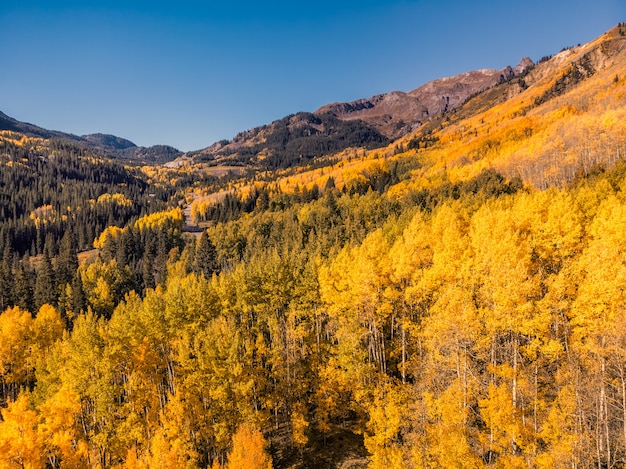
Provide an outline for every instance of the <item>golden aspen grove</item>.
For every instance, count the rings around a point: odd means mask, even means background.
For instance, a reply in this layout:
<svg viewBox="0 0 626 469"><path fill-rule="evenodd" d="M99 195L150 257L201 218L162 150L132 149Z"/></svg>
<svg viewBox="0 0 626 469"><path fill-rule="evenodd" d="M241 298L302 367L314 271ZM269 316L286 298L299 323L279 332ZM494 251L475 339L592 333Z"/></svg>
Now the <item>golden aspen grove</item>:
<svg viewBox="0 0 626 469"><path fill-rule="evenodd" d="M616 468L626 466L626 25L620 24L590 43L566 49L517 76L477 93L455 109L432 118L411 133L376 148L349 147L297 164L269 168L265 155L241 167L234 156L222 165L193 158L177 167L123 164L71 144L9 131L0 132L0 175L25 184L0 183L0 469L19 468L359 468ZM29 193L53 175L66 178L42 197ZM106 177L97 173L106 164Z"/></svg>

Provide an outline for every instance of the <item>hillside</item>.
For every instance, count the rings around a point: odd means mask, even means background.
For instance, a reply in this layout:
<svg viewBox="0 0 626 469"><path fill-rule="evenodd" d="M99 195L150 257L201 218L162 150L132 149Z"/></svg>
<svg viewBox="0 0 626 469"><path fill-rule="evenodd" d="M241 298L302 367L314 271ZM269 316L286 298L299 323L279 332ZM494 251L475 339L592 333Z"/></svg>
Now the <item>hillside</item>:
<svg viewBox="0 0 626 469"><path fill-rule="evenodd" d="M407 93L396 91L348 103L335 103L321 107L315 114L330 113L341 120L363 120L390 138L398 138L417 128L435 117L455 109L462 104L471 96L523 74L534 65L531 59L526 57L514 68L508 67L502 70L485 69L463 73L452 77L436 79Z"/></svg>
<svg viewBox="0 0 626 469"><path fill-rule="evenodd" d="M461 183L477 176L489 168L510 179L519 177L526 183L539 188L564 184L599 167L609 168L626 153L625 103L626 66L626 27L618 26L588 44L566 49L551 57L546 57L532 67L527 59L507 79L469 96L446 113L432 116L415 130L379 150L348 150L309 162L299 160L300 169L295 169L276 181L281 191L291 193L295 190L321 190L330 176L337 187L347 191L387 188L398 197L449 181ZM217 197L196 197L193 212L199 220L211 219L210 212L220 211ZM254 207L255 200L247 200L250 196L257 197L261 192L244 184L239 190L230 190L229 197L239 198L238 206ZM251 140L252 131L237 139L240 145ZM436 85L426 84L427 89ZM474 72L460 76L472 76Z"/></svg>
<svg viewBox="0 0 626 469"><path fill-rule="evenodd" d="M54 139L97 152L106 157L137 162L145 162L155 164L165 163L181 156L182 152L170 146L160 145L149 147L137 147L132 141L119 137L101 133L79 136L63 132L44 129L35 125L21 122L0 112L0 131L9 131L22 134L28 137L34 137L49 140Z"/></svg>
<svg viewBox="0 0 626 469"><path fill-rule="evenodd" d="M463 178L489 167L511 177L516 175L537 187L566 183L574 178L578 171L585 173L597 165L610 166L624 155L625 135L624 131L625 109L624 87L626 83L626 32L624 27L618 26L588 44L570 48L542 61L522 76L478 94L453 112L431 122L403 141L410 146L419 146L420 139L438 141L419 158L435 173L446 169L449 178Z"/></svg>
<svg viewBox="0 0 626 469"><path fill-rule="evenodd" d="M368 107L336 105L333 112L295 114L185 157L181 164L124 166L95 150L60 139L25 134L27 128L0 131L0 467L241 468L255 461L265 469L344 468L614 468L626 466L626 24L621 24L594 40L515 69L503 81L490 72L473 72L456 77L486 88L472 93L443 79L428 86L434 96L428 118L396 140L352 114L372 110L372 119L400 94L390 94ZM98 145L136 150L129 141L101 134L90 138ZM451 98L448 109L440 107L440 92ZM76 247L94 249L79 258ZM184 232L191 221L201 232Z"/></svg>
<svg viewBox="0 0 626 469"><path fill-rule="evenodd" d="M82 138L97 146L105 147L117 150L123 150L136 147L134 143L126 139L121 138L113 135L107 134L95 133L97 134L83 135Z"/></svg>
<svg viewBox="0 0 626 469"><path fill-rule="evenodd" d="M383 146L389 142L387 138L365 122L358 120L349 122L341 120L327 113L317 114L299 113L276 121L268 125L256 128L240 133L231 141L218 142L210 147L193 154L195 161L212 160L218 161L222 164L241 164L255 166L259 168L276 169L307 164L317 157L335 153L350 147L365 147L369 148Z"/></svg>
<svg viewBox="0 0 626 469"><path fill-rule="evenodd" d="M403 136L436 117L457 108L469 97L525 73L533 64L529 58L524 58L515 68L507 67L502 70L483 69L435 80L407 93L396 91L348 103L334 103L323 106L313 113L301 113L240 133L231 141L222 141L192 154L196 161L218 161L223 164L246 164L269 169L284 168L308 163L314 158L332 154L350 147L382 147L391 140Z"/></svg>

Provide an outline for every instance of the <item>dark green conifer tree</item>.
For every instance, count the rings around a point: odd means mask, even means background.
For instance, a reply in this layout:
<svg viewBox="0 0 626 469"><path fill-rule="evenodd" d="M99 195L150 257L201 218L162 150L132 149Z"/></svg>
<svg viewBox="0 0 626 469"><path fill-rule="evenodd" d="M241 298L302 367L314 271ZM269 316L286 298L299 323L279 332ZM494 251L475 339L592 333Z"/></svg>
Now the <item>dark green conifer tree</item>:
<svg viewBox="0 0 626 469"><path fill-rule="evenodd" d="M65 232L61 240L59 248L59 255L56 264L56 269L57 281L61 289L64 289L66 284L71 284L75 273L78 267L77 246L73 230L69 229L65 231Z"/></svg>
<svg viewBox="0 0 626 469"><path fill-rule="evenodd" d="M36 311L44 304L56 305L56 299L57 301L55 275L47 246L44 250L43 257L37 270L37 274L34 293L34 304Z"/></svg>
<svg viewBox="0 0 626 469"><path fill-rule="evenodd" d="M194 270L197 275L203 275L208 279L212 278L213 273L217 273L219 270L219 266L217 252L215 246L210 239L206 230L201 235L196 244L195 261L195 268Z"/></svg>
<svg viewBox="0 0 626 469"><path fill-rule="evenodd" d="M34 312L34 296L33 287L35 279L35 274L32 268L28 254L26 254L21 262L17 263L15 279L14 294L14 304L28 311Z"/></svg>
<svg viewBox="0 0 626 469"><path fill-rule="evenodd" d="M72 295L70 303L71 304L72 312L76 315L83 311L87 310L87 301L85 293L83 287L82 280L78 269L74 274L72 281L71 287Z"/></svg>
<svg viewBox="0 0 626 469"><path fill-rule="evenodd" d="M15 287L12 269L13 252L12 251L9 244L6 244L4 250L2 261L0 264L0 312L3 311L14 303L13 292Z"/></svg>

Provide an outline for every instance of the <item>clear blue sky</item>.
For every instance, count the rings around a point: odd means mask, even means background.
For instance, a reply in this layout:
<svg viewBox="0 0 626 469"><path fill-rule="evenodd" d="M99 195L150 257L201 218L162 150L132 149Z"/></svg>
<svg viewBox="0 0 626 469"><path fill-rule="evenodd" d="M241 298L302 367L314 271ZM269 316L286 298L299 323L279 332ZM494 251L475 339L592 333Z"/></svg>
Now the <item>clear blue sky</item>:
<svg viewBox="0 0 626 469"><path fill-rule="evenodd" d="M312 2L282 1L117 1L47 1L3 0L0 5L0 110L15 118L48 128L78 134L101 132L125 137L140 145L168 144L185 151L203 148L220 139L230 139L237 133L299 111L312 111L329 102L348 101L392 90L409 91L433 79L479 68L500 68L516 64L525 54L536 60L566 47L591 40L619 22L626 21L626 0L425 1L323 0Z"/></svg>

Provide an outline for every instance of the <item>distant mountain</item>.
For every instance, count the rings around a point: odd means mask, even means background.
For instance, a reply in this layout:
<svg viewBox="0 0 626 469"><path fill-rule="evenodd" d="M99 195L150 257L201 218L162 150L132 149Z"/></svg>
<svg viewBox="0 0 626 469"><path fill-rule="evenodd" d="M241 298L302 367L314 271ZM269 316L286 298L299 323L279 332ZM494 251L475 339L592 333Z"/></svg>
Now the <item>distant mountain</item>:
<svg viewBox="0 0 626 469"><path fill-rule="evenodd" d="M126 139L112 135L107 134L95 133L97 134L84 135L82 138L96 145L118 150L122 150L130 148L135 148L136 146L134 143Z"/></svg>
<svg viewBox="0 0 626 469"><path fill-rule="evenodd" d="M464 103L469 97L488 88L505 82L531 68L534 64L530 58L526 57L513 69L509 66L501 70L485 69L463 73L452 77L436 79L408 92L394 91L347 103L335 103L326 105L317 110L315 114L329 113L342 120L353 120L358 119L366 122L389 138L397 138L417 128L425 122L436 116L452 110Z"/></svg>
<svg viewBox="0 0 626 469"><path fill-rule="evenodd" d="M47 139L56 138L56 139L69 140L79 142L83 140L81 137L74 135L61 132L48 130L28 123L21 122L1 112L0 113L0 130L6 130L24 134L30 136Z"/></svg>
<svg viewBox="0 0 626 469"><path fill-rule="evenodd" d="M97 133L83 136L82 138L103 149L108 154L116 158L135 161L139 160L149 163L165 163L173 160L183 155L181 151L173 147L165 145L157 145L149 147L141 147L129 140L119 137L113 135Z"/></svg>
<svg viewBox="0 0 626 469"><path fill-rule="evenodd" d="M238 134L234 139L217 142L209 147L191 154L195 161L213 160L231 164L255 164L270 168L282 168L310 161L314 158L334 153L350 147L380 147L415 130L425 123L442 114L454 110L475 94L524 74L535 65L527 56L514 68L508 66L501 70L485 69L463 73L452 77L437 79L409 92L394 91L347 103L334 103L323 106L313 113L302 112Z"/></svg>
<svg viewBox="0 0 626 469"><path fill-rule="evenodd" d="M160 145L149 147L139 147L129 140L113 135L98 133L81 136L45 129L32 124L21 122L0 112L0 131L5 130L23 134L32 137L36 137L44 139L52 139L71 142L77 144L109 158L136 161L143 161L149 163L164 163L173 160L184 154L172 146Z"/></svg>
<svg viewBox="0 0 626 469"><path fill-rule="evenodd" d="M302 112L238 134L232 141L222 141L193 154L195 161L216 160L233 164L258 164L269 169L285 168L310 161L316 157L338 152L350 147L380 147L389 143L389 139L363 120L342 120L328 113L306 113Z"/></svg>
<svg viewBox="0 0 626 469"><path fill-rule="evenodd" d="M156 163L160 164L169 162L181 157L184 153L173 147L165 145L156 145L149 147L142 147L134 146L123 149L120 153L122 158L127 159L144 161L148 163Z"/></svg>

